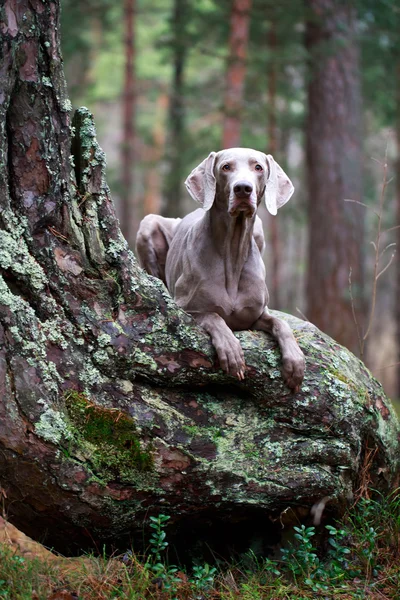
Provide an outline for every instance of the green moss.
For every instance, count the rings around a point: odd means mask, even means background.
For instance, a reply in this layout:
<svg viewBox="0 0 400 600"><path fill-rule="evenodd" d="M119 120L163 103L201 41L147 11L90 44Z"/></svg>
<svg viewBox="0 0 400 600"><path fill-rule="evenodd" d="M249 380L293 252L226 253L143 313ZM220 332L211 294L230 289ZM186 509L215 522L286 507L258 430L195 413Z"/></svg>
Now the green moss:
<svg viewBox="0 0 400 600"><path fill-rule="evenodd" d="M354 389L355 386L353 382L342 372L341 372L337 369L330 369L330 374L336 379L346 384Z"/></svg>
<svg viewBox="0 0 400 600"><path fill-rule="evenodd" d="M137 479L138 472L144 472L153 470L153 459L150 445L145 448L141 444L134 421L129 415L117 409L105 408L91 402L85 395L74 390L70 390L65 393L66 408L70 419L78 433L87 445L82 445L82 451L87 454L96 471L101 473L104 479L117 478L130 481Z"/></svg>

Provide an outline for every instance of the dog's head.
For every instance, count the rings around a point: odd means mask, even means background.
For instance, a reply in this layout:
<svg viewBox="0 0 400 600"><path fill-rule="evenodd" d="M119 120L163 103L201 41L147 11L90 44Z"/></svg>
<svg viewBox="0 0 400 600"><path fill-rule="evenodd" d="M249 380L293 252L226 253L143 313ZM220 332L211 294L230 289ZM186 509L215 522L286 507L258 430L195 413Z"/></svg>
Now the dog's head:
<svg viewBox="0 0 400 600"><path fill-rule="evenodd" d="M289 200L293 193L294 189L292 182L271 156L255 150L244 148L232 148L217 152L213 152L194 169L186 180L185 184L191 196L203 206L204 210L210 210L215 200L225 203L228 213L232 216L236 216L242 211L246 217L253 217L263 196L267 207L271 214L276 215L278 209Z"/></svg>

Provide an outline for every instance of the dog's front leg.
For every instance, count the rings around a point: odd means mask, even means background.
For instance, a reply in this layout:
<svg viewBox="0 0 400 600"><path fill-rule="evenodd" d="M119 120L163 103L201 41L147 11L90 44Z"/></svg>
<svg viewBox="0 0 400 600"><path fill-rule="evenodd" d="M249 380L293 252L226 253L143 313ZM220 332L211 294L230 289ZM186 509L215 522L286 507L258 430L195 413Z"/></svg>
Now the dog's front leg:
<svg viewBox="0 0 400 600"><path fill-rule="evenodd" d="M210 335L218 356L221 368L226 372L236 377L240 380L244 379L245 364L243 351L239 341L234 335L232 331L227 325L225 321L216 313L191 313L196 320L198 324L202 326Z"/></svg>
<svg viewBox="0 0 400 600"><path fill-rule="evenodd" d="M304 376L305 364L305 358L295 339L292 331L289 325L285 322L269 314L266 307L263 313L259 319L253 324L252 329L265 331L272 334L278 342L281 351L283 364L282 369L282 375L286 385L295 392L299 391Z"/></svg>

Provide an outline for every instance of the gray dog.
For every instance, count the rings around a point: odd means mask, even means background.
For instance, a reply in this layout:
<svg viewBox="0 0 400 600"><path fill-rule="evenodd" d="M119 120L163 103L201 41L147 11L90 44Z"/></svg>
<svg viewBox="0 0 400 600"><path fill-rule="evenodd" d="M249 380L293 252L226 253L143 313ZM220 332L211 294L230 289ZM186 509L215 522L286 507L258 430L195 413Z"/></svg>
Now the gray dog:
<svg viewBox="0 0 400 600"><path fill-rule="evenodd" d="M282 373L286 386L297 392L303 379L305 363L304 357L288 325L267 312L268 293L265 281L265 270L261 255L265 246L261 220L255 213L263 197L270 213L276 215L278 209L289 200L294 190L291 181L271 156L251 149L233 148L212 153L190 174L185 183L190 195L203 206L182 219L170 219L148 214L141 223L137 237L137 253L141 264L150 274L163 280L177 304L193 316L210 335L222 369L240 379L244 379L245 367L243 351L233 331L249 329L266 331L274 336L279 344L283 360Z"/></svg>

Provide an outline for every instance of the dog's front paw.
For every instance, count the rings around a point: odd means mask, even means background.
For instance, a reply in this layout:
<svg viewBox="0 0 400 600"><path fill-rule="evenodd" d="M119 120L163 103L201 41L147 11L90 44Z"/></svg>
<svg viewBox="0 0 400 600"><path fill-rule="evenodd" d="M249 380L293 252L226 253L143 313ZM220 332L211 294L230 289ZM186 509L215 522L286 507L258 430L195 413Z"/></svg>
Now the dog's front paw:
<svg viewBox="0 0 400 600"><path fill-rule="evenodd" d="M227 373L239 379L240 381L244 379L245 365L243 350L238 339L232 334L231 336L227 336L223 341L223 343L219 343L216 348L221 368Z"/></svg>
<svg viewBox="0 0 400 600"><path fill-rule="evenodd" d="M283 358L282 375L286 386L296 393L300 390L300 387L303 380L305 368L305 358L303 353L297 345L291 349L290 353L287 353Z"/></svg>

